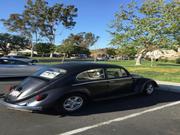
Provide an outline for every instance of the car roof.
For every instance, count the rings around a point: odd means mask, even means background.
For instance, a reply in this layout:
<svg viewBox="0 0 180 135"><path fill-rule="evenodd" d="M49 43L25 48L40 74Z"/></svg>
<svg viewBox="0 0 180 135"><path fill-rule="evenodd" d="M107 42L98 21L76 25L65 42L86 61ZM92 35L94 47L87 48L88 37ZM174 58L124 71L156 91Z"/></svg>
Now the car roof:
<svg viewBox="0 0 180 135"><path fill-rule="evenodd" d="M121 66L110 64L97 63L91 62L68 62L66 63L55 65L53 67L66 69L67 70L74 71L72 70L76 71L80 71L88 69L97 68L120 68Z"/></svg>

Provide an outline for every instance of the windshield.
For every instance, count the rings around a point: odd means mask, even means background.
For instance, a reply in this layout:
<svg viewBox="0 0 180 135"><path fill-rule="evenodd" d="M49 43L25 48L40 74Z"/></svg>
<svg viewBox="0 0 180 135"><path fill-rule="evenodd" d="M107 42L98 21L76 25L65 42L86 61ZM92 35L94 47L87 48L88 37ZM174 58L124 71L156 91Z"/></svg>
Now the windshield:
<svg viewBox="0 0 180 135"><path fill-rule="evenodd" d="M48 79L53 79L58 76L64 76L62 75L66 74L67 71L65 69L53 68L44 68L40 70L32 75L32 76L45 78Z"/></svg>

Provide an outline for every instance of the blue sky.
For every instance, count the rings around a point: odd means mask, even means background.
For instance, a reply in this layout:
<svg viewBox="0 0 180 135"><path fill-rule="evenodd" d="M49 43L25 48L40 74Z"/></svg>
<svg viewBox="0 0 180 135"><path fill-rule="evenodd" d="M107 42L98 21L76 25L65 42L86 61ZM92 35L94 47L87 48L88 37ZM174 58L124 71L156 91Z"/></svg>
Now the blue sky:
<svg viewBox="0 0 180 135"><path fill-rule="evenodd" d="M126 5L131 0L46 0L51 4L58 3L58 2L66 4L71 4L75 5L78 9L78 17L75 19L77 23L75 27L71 30L63 29L58 30L58 34L60 35L56 40L56 44L60 44L62 40L63 39L67 37L70 33L88 32L92 32L96 35L100 36L100 38L96 44L90 49L98 48L102 48L109 47L109 45L108 44L111 38L110 34L106 31L109 29L108 26L113 19L114 17L114 13L118 11L120 4ZM0 18L6 19L11 13L22 13L26 0L1 0L0 9ZM7 32L6 28L1 24L0 25L0 32ZM142 0L137 0L138 3L142 2Z"/></svg>

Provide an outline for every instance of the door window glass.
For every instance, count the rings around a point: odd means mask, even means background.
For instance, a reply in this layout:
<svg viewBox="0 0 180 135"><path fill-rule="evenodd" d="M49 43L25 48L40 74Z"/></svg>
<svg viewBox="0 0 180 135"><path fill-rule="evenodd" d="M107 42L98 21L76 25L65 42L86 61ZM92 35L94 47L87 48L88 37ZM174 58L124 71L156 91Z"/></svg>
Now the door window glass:
<svg viewBox="0 0 180 135"><path fill-rule="evenodd" d="M108 68L106 71L108 79L111 79L123 77L127 76L127 74L125 70L120 68Z"/></svg>
<svg viewBox="0 0 180 135"><path fill-rule="evenodd" d="M104 71L103 69L91 69L93 70L88 70L83 72L79 74L78 74L76 78L77 78L77 80L81 81L96 80L100 80L105 78Z"/></svg>

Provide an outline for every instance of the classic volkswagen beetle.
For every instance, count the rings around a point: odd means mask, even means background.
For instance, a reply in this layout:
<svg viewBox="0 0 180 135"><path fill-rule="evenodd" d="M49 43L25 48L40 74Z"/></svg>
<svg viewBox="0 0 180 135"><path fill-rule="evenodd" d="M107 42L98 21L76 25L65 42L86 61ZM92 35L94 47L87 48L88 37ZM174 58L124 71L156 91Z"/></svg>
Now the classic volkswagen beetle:
<svg viewBox="0 0 180 135"><path fill-rule="evenodd" d="M42 69L31 76L27 78L18 85L13 88L11 88L10 93L5 96L1 99L0 103L10 108L19 110L40 111L49 108L54 107L58 110L65 112L73 112L78 110L84 106L87 101L92 100L100 100L107 99L116 98L133 94L142 93L149 95L152 94L156 87L158 87L157 83L153 80L136 75L131 74L124 68L120 66L107 64L87 63L65 63L63 64L55 65L51 67L47 67Z"/></svg>

